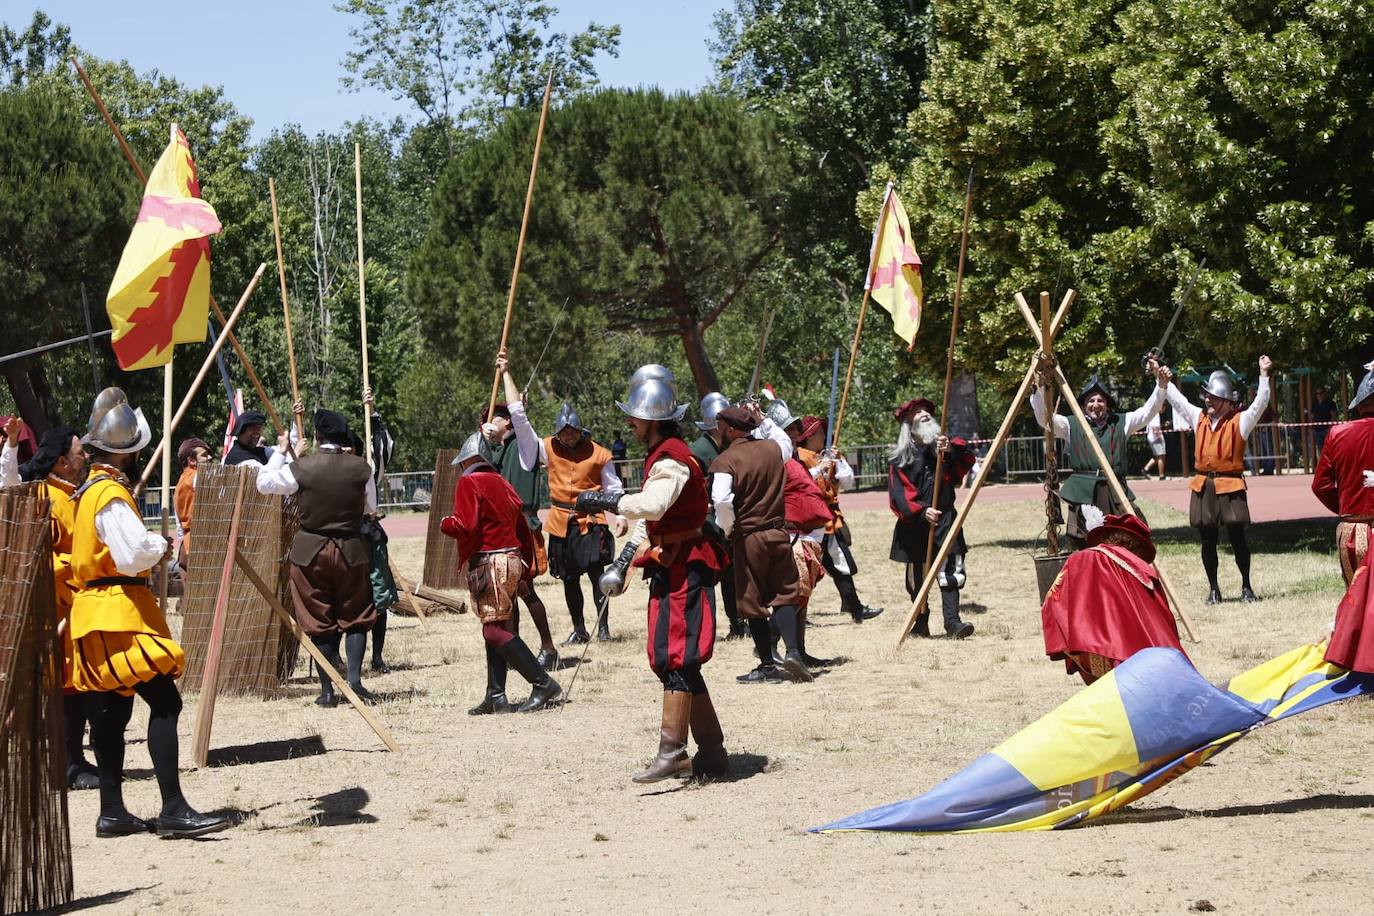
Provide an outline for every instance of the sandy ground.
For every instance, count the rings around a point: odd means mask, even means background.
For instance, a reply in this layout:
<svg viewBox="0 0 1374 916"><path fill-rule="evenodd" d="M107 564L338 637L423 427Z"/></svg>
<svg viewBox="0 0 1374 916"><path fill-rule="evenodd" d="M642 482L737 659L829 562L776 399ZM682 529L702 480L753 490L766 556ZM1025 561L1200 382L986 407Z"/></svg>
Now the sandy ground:
<svg viewBox="0 0 1374 916"><path fill-rule="evenodd" d="M732 754L734 779L710 785L640 787L627 779L656 749L660 691L644 660L643 590L638 583L612 607L613 643L592 645L570 705L544 714L470 718L485 683L481 640L470 616L446 616L427 625L394 617L388 648L396 672L367 682L387 700L377 709L406 750L389 754L350 709L319 710L304 672L277 701L219 700L209 769L184 771L187 796L201 808L231 811L242 822L230 831L196 842L94 838L95 792L70 798L78 904L119 912L494 912L837 912L1187 912L1349 912L1366 908L1371 867L1365 845L1374 832L1374 769L1366 766L1374 736L1374 703L1344 703L1265 730L1128 811L1087 827L1062 832L972 836L808 835L804 829L868 807L921 793L1079 689L1042 651L1030 553L1039 510L1033 503L987 506L971 517L967 616L979 629L971 641L914 640L893 652L905 605L900 570L886 559L891 517L881 510L854 514L860 592L888 613L859 627L838 613L833 585L820 583L809 649L850 659L809 685L742 686L733 679L753 665L747 641L721 642L706 671ZM1257 605L1200 606L1205 586L1193 534L1180 512L1146 501L1164 545L1162 557L1203 636L1188 649L1201 670L1216 682L1324 633L1341 591L1329 524L1271 523L1255 527ZM135 813L155 814L157 794L141 740L129 750L127 798ZM541 587L559 638L568 630L561 589L546 580ZM403 568L418 572L422 541L398 537L392 547ZM1239 580L1224 553L1222 591L1234 598ZM182 720L184 761L196 707L192 697ZM141 737L144 719L139 709L129 735Z"/></svg>

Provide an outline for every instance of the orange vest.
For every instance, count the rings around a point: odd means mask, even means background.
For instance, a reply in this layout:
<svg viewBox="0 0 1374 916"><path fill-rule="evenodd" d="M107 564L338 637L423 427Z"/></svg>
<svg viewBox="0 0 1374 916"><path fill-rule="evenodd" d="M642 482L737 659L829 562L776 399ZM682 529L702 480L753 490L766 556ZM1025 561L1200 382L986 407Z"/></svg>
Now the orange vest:
<svg viewBox="0 0 1374 916"><path fill-rule="evenodd" d="M1195 468L1197 472L1191 480L1190 487L1193 492L1202 492L1208 473L1235 475L1237 476L1218 476L1212 479L1217 495L1245 491L1246 485L1243 477L1246 442L1239 429L1241 414L1237 411L1213 429L1206 415L1200 417L1195 436Z"/></svg>
<svg viewBox="0 0 1374 916"><path fill-rule="evenodd" d="M96 532L95 517L106 505L115 500L123 500L137 515L137 509L129 490L116 479L106 478L90 485L77 500L72 535L71 571L75 592L71 613L71 636L74 641L95 631L145 633L170 637L170 630L151 590L145 586L117 585L86 587L86 583L97 579L124 576L116 568L108 548Z"/></svg>
<svg viewBox="0 0 1374 916"><path fill-rule="evenodd" d="M50 504L52 549L53 553L53 571L56 605L59 618L66 617L71 608L74 594L71 579L72 530L74 525L76 507L71 497L75 487L53 476L49 476L45 482Z"/></svg>
<svg viewBox="0 0 1374 916"><path fill-rule="evenodd" d="M832 521L828 522L825 527L826 533L833 533L844 527L844 520L839 505L839 488L834 476L833 466L828 473L813 477L833 515ZM801 460L808 470L813 470L820 462L820 454L805 448L798 448L798 454Z"/></svg>
<svg viewBox="0 0 1374 916"><path fill-rule="evenodd" d="M608 449L589 439L570 452L553 437L545 437L544 442L551 507L544 526L550 537L567 538L569 518L573 516L572 507L579 493L590 490L598 491L602 489L601 476L604 466L613 459ZM599 513L591 516L578 515L577 520L581 533L586 534L592 524L605 524L604 515Z"/></svg>

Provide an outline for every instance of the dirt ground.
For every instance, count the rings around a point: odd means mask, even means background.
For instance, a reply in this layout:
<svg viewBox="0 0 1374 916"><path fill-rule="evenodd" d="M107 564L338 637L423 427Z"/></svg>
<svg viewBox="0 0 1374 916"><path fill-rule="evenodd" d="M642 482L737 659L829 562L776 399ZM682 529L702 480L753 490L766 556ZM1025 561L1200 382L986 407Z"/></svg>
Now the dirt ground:
<svg viewBox="0 0 1374 916"><path fill-rule="evenodd" d="M979 629L969 641L917 640L892 648L906 607L900 569L886 560L891 517L884 510L854 513L861 596L888 613L859 627L840 614L833 585L821 582L812 609L811 652L848 658L810 685L742 686L733 679L753 665L748 641L722 641L705 672L725 729L735 776L716 784L636 786L627 777L655 751L661 692L643 657L644 592L638 583L611 607L612 644L593 644L567 707L534 715L469 718L484 686L483 644L469 615L393 620L387 653L397 672L366 681L386 699L377 709L405 750L388 754L351 709L318 710L303 669L280 700L219 700L210 768L184 771L186 794L198 807L233 812L239 826L197 842L94 838L96 792L71 796L76 888L81 904L116 912L500 912L1066 912L1350 912L1368 908L1368 838L1374 835L1374 704L1358 701L1337 705L1264 730L1135 807L1091 826L1061 832L965 836L809 835L805 829L878 804L918 795L1077 691L1079 683L1043 656L1030 552L1043 515L1033 503L986 506L971 516L966 615ZM1341 591L1330 524L1274 522L1252 528L1259 605L1201 606L1205 586L1194 537L1182 513L1146 501L1163 545L1162 558L1203 637L1187 649L1200 669L1216 682L1325 633ZM155 814L158 795L141 738L142 708L130 728L128 803L137 814ZM569 629L560 587L540 582L558 639ZM392 551L407 572L418 573L423 541L398 537ZM1234 599L1239 580L1223 545L1222 592ZM190 697L181 723L185 762L196 702ZM512 672L512 694L525 692Z"/></svg>

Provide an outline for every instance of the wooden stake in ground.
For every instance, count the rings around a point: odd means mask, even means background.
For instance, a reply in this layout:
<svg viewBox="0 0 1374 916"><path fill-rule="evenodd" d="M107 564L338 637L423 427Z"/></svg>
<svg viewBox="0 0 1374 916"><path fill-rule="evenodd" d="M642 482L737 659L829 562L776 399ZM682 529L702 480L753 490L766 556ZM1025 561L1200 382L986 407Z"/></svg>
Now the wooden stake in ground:
<svg viewBox="0 0 1374 916"><path fill-rule="evenodd" d="M76 58L73 54L70 59L82 82L116 139L130 166L141 183L146 184L146 175L134 156L125 138L109 113L98 93ZM274 428L277 435L281 435L285 430L246 353L232 332L227 338L237 356ZM213 295L210 295L210 306L222 326L227 326L227 319Z"/></svg>
<svg viewBox="0 0 1374 916"><path fill-rule="evenodd" d="M512 317L534 189L551 95L553 71L550 67L542 104L520 229L498 353L506 349ZM494 412L501 375L499 371L494 374L486 419L489 422Z"/></svg>
<svg viewBox="0 0 1374 916"><path fill-rule="evenodd" d="M948 407L951 394L955 351L961 296L967 250L973 186L973 170L970 169L966 191L955 291L952 310L945 379L941 404L940 435L946 437L948 426ZM942 481L944 453L937 450L931 507L938 507ZM937 526L929 526L923 576L929 573L933 557Z"/></svg>
<svg viewBox="0 0 1374 916"><path fill-rule="evenodd" d="M232 328L244 310L266 267L265 261L258 268L212 346L196 376L171 420L171 431L175 431L207 376L216 356L232 333ZM142 492L164 453L170 453L169 431L164 430L164 437L154 451L133 491L135 497Z"/></svg>
<svg viewBox="0 0 1374 916"><path fill-rule="evenodd" d="M225 629L235 556L238 548L238 535L242 509L245 474L239 474L228 537L229 547L223 565L212 617L211 629L203 672L193 739L193 760L198 767L206 767L208 760L208 752L223 651Z"/></svg>
<svg viewBox="0 0 1374 916"><path fill-rule="evenodd" d="M317 665L330 679L389 750L398 753L401 749L384 725L374 716L334 667L304 633L292 613L283 607L275 593L271 591L235 544L233 551L235 563L280 619L291 631L299 643L310 655Z"/></svg>
<svg viewBox="0 0 1374 916"><path fill-rule="evenodd" d="M275 245L278 264L279 282L282 302L293 404L300 402L297 369L294 353L293 337L282 242L282 237L276 197L274 179L269 177L269 192L273 221ZM304 437L302 418L297 414L294 419L298 439L303 441ZM364 341L366 332L364 324ZM366 355L363 363L366 365Z"/></svg>

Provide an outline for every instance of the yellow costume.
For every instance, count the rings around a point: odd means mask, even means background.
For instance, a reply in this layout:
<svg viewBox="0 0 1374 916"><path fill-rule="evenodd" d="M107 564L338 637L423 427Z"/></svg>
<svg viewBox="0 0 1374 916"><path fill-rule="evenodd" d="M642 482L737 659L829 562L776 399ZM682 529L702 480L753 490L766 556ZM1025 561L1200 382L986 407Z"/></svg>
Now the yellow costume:
<svg viewBox="0 0 1374 916"><path fill-rule="evenodd" d="M171 637L166 619L147 585L121 584L92 585L102 579L127 578L118 571L107 547L98 536L95 521L99 512L112 501L123 500L134 512L138 512L128 488L117 478L106 476L89 484L77 499L72 532L71 577L77 587L71 610L72 684L79 692L111 691L130 696L135 685L164 674L174 678L180 675L186 662L183 650ZM97 466L96 475L107 474L114 469Z"/></svg>

